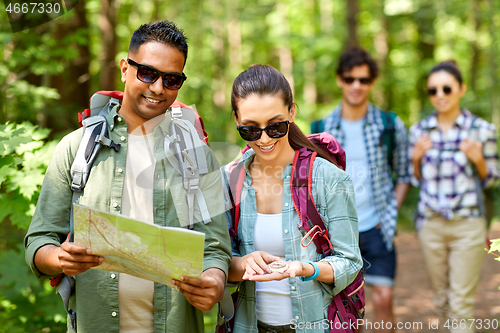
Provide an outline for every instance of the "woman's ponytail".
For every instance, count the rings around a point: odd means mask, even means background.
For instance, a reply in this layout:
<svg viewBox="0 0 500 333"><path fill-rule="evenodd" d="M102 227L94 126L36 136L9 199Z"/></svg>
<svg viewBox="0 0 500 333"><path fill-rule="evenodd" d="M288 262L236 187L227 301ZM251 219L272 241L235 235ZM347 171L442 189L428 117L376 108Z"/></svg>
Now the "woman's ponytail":
<svg viewBox="0 0 500 333"><path fill-rule="evenodd" d="M290 123L289 128L288 138L290 145L294 150L298 150L304 147L316 152L319 156L334 164L338 166L321 148L317 146L309 140L295 123Z"/></svg>

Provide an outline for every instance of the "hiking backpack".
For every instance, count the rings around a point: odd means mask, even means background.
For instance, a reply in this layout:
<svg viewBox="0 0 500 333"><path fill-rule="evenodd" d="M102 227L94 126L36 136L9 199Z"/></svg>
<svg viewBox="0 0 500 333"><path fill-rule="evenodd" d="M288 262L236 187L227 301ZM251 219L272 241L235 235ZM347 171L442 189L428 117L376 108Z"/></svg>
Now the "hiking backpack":
<svg viewBox="0 0 500 333"><path fill-rule="evenodd" d="M305 147L296 151L292 167L290 185L294 207L301 220L301 224L297 226L304 237L301 243L302 246L307 246L314 241L317 252L324 257L336 254L329 239L328 232L316 208L312 195L312 173L313 163L318 153L309 150ZM328 317L330 328L330 333L354 333L357 329L357 319L362 319L364 315L365 297L363 272L360 271L353 282L343 290L333 297L328 309ZM236 161L229 165L230 172L229 179L229 196L231 203L232 226L229 231L231 237L238 245L238 228L240 212L240 204L241 194L246 173L243 163ZM335 138L328 133L323 132L306 136L309 140L322 149L335 163L340 168L345 170L346 165L345 152ZM234 327L234 318L226 324L220 320L216 332L231 332ZM232 295L234 307L236 310L237 292ZM308 237L312 238L308 245L304 245L303 241ZM247 145L243 152L249 149Z"/></svg>
<svg viewBox="0 0 500 333"><path fill-rule="evenodd" d="M397 114L391 111L381 111L383 127L383 130L379 138L379 146L381 147L385 145L387 149L387 163L392 171L394 151L397 143L396 138L396 129L395 127ZM320 119L311 123L311 133L319 133L324 132L324 119Z"/></svg>
<svg viewBox="0 0 500 333"><path fill-rule="evenodd" d="M196 197L204 223L210 222L210 216L206 202L198 185L200 176L208 173L208 167L202 143L208 144L208 136L204 129L203 121L197 112L192 108L178 101L174 101L166 115L171 117L169 130L170 136L165 137L165 154L171 165L183 176L183 186L187 193L186 200L188 208L188 228L192 229L194 222L194 198ZM103 147L107 147L119 151L120 145L109 139L108 126L106 117L116 105L120 105L123 98L123 92L117 91L98 91L90 99L89 108L78 114L79 123L83 128L82 138L70 171L72 183L71 188L73 194L72 203L76 203L87 182L93 164L98 154ZM76 312L69 308L69 300L74 291L75 277L69 277L64 274L60 274L51 280L51 285L56 288L62 299L66 310L69 316L72 329L76 332ZM71 206L70 233L68 238L71 243L74 239L73 208ZM174 149L173 155L169 147Z"/></svg>

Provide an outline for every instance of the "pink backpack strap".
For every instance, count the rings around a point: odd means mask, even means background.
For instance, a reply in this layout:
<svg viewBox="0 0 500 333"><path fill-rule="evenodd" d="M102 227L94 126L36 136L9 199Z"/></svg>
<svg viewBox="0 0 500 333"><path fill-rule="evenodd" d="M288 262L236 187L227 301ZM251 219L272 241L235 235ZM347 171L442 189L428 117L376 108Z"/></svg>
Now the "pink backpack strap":
<svg viewBox="0 0 500 333"><path fill-rule="evenodd" d="M324 257L335 254L333 248L330 242L328 232L316 208L312 195L312 179L313 163L317 153L309 151L306 147L296 151L291 173L290 188L294 207L301 220L301 224L298 227L304 236L310 236L316 247L317 252Z"/></svg>
<svg viewBox="0 0 500 333"><path fill-rule="evenodd" d="M243 186L246 173L243 162L241 160L237 160L230 165L229 168L230 173L229 178L229 195L231 202L231 209L230 211L232 219L232 226L229 231L231 237L235 242L239 243L238 234L238 230L240 215L240 203Z"/></svg>

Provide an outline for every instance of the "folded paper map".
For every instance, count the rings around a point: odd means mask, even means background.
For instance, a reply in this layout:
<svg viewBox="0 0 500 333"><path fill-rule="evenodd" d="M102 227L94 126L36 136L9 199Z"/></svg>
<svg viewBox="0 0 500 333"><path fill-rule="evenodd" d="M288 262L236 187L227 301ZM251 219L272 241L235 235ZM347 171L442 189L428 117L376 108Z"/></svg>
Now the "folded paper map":
<svg viewBox="0 0 500 333"><path fill-rule="evenodd" d="M76 204L74 204L74 244L92 249L93 254L105 257L104 263L94 269L124 273L172 286L170 282L172 278L177 278L181 275L196 277L201 277L203 265L204 239L205 234L181 228L169 227L164 227L128 218L121 215L105 212Z"/></svg>

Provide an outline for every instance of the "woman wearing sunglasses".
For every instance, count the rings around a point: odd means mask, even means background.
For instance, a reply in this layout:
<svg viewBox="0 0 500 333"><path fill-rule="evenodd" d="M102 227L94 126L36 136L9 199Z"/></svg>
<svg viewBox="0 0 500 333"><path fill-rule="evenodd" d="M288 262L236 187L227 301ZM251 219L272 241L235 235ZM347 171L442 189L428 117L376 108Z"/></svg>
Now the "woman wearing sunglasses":
<svg viewBox="0 0 500 333"><path fill-rule="evenodd" d="M435 303L441 328L447 321L453 332L474 332L475 328L468 319L473 320L474 298L482 261L484 255L485 239L487 232L481 197L483 189L494 187L499 181L498 158L496 144L497 136L495 126L472 114L467 110L460 107L460 101L466 91L466 86L463 82L461 73L455 62L449 61L438 64L431 70L427 83L429 99L437 111L410 128L410 172L413 184L421 187L416 222L419 237L435 294ZM469 325L459 325L467 321ZM453 326L453 320L459 324Z"/></svg>
<svg viewBox="0 0 500 333"><path fill-rule="evenodd" d="M236 78L232 88L231 102L233 114L240 136L246 141L250 149L244 153L238 163L243 163L245 175L241 197L238 232L238 246L233 239L233 258L230 266L228 281L241 283L235 317L235 332L324 332L327 324L325 320L326 308L332 296L345 288L356 276L362 265L358 244L357 218L352 183L347 174L330 162L323 152L309 141L294 122L296 108L289 83L281 73L273 67L264 65L253 65ZM290 191L291 169L296 150L305 147L318 153L312 168L313 180L312 192L315 204L329 232L335 255L320 259L314 245L307 247L300 246L303 236L297 227L301 221L294 208ZM272 262L287 263L283 272L274 272ZM229 176L229 165L223 168L226 180ZM228 213L229 225L233 224Z"/></svg>

